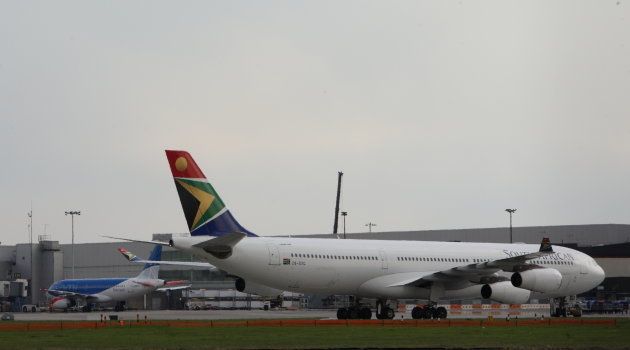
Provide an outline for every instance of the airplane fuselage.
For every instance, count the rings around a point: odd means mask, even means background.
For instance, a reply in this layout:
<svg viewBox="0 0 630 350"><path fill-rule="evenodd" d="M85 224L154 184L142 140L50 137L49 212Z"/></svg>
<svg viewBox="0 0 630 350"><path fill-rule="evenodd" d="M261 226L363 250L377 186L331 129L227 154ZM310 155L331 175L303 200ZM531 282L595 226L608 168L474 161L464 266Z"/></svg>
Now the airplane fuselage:
<svg viewBox="0 0 630 350"><path fill-rule="evenodd" d="M389 276L395 276L396 280L407 277L410 281L419 276L458 267L502 259L538 251L539 246L532 244L516 244L373 240L304 238L246 237L236 244L231 255L221 260L192 244L207 240L207 236L173 240L175 248L186 250L202 258L221 269L250 281L279 289L304 293L348 294L362 297L427 299L432 291L429 287L415 286L395 288L387 288ZM540 267L556 269L562 276L562 282L558 289L550 292L532 294L532 297L547 298L579 294L595 287L603 280L604 272L591 257L576 250L554 245L554 253L526 262ZM448 289L439 295L439 299L450 299L479 298L482 281L470 281ZM500 271L497 275L509 278L512 273Z"/></svg>
<svg viewBox="0 0 630 350"><path fill-rule="evenodd" d="M69 295L77 295L91 303L106 303L122 301L149 293L164 284L164 280L154 279L120 278L100 278L96 279L68 279L55 282L49 289L55 291L55 295L62 291Z"/></svg>

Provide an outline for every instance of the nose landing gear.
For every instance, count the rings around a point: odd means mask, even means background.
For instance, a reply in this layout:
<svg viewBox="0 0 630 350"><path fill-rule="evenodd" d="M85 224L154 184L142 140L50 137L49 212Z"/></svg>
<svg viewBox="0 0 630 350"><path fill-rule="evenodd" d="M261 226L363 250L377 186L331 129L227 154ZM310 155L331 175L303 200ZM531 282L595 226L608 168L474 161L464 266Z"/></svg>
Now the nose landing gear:
<svg viewBox="0 0 630 350"><path fill-rule="evenodd" d="M558 298L550 299L550 313L551 317L568 317L566 316L581 317L582 315L582 310L577 303L571 306L567 301L567 297L562 297Z"/></svg>

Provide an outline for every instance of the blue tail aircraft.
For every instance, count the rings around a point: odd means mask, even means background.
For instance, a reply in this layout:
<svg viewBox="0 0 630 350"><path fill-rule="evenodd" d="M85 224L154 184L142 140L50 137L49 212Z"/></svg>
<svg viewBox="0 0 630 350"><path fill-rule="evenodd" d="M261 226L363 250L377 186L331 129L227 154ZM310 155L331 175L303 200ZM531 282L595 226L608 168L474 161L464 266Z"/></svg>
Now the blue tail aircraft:
<svg viewBox="0 0 630 350"><path fill-rule="evenodd" d="M159 264L147 263L138 276L130 278L107 278L85 279L66 279L55 282L48 288L47 293L51 296L50 305L51 310L66 310L70 308L81 306L83 311L90 311L96 305L115 304L115 310L120 311L124 310L126 300L146 294L156 290L160 291L189 288L185 281L173 281L167 282L158 278ZM158 262L161 258L162 246L156 245L152 251L148 260Z"/></svg>

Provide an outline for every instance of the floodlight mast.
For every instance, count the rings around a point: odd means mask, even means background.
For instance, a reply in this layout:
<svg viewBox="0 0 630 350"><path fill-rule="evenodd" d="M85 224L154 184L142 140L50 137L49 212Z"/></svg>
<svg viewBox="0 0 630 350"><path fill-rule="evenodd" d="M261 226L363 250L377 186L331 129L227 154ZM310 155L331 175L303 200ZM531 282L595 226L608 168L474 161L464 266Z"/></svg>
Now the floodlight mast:
<svg viewBox="0 0 630 350"><path fill-rule="evenodd" d="M81 211L65 211L65 215L71 215L72 231L72 242L71 246L72 256L72 279L76 278L75 277L75 264L74 243L74 216L77 215L81 215Z"/></svg>
<svg viewBox="0 0 630 350"><path fill-rule="evenodd" d="M505 211L509 213L510 225L509 229L510 239L510 243L513 243L513 236L512 219L512 214L516 212L518 210L516 209L505 209Z"/></svg>

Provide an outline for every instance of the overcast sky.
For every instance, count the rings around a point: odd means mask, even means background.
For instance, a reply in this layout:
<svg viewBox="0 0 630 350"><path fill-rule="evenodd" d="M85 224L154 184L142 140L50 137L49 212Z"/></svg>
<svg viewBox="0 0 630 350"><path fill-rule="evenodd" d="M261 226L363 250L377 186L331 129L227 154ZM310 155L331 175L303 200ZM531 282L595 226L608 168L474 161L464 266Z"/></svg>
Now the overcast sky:
<svg viewBox="0 0 630 350"><path fill-rule="evenodd" d="M27 213L33 205L35 237L45 232L65 244L70 241L70 218L63 215L65 210L82 210L76 221L77 242L105 241L101 234L147 239L155 232L187 232L187 228L163 149L188 149L240 223L260 235L332 233L337 170L345 171L342 209L348 211L348 232L366 231L370 221L383 231L507 226L506 208L518 208L514 226L614 223L630 224L630 1L273 1L269 2L205 1L0 1L0 242L10 244L28 241Z"/></svg>

